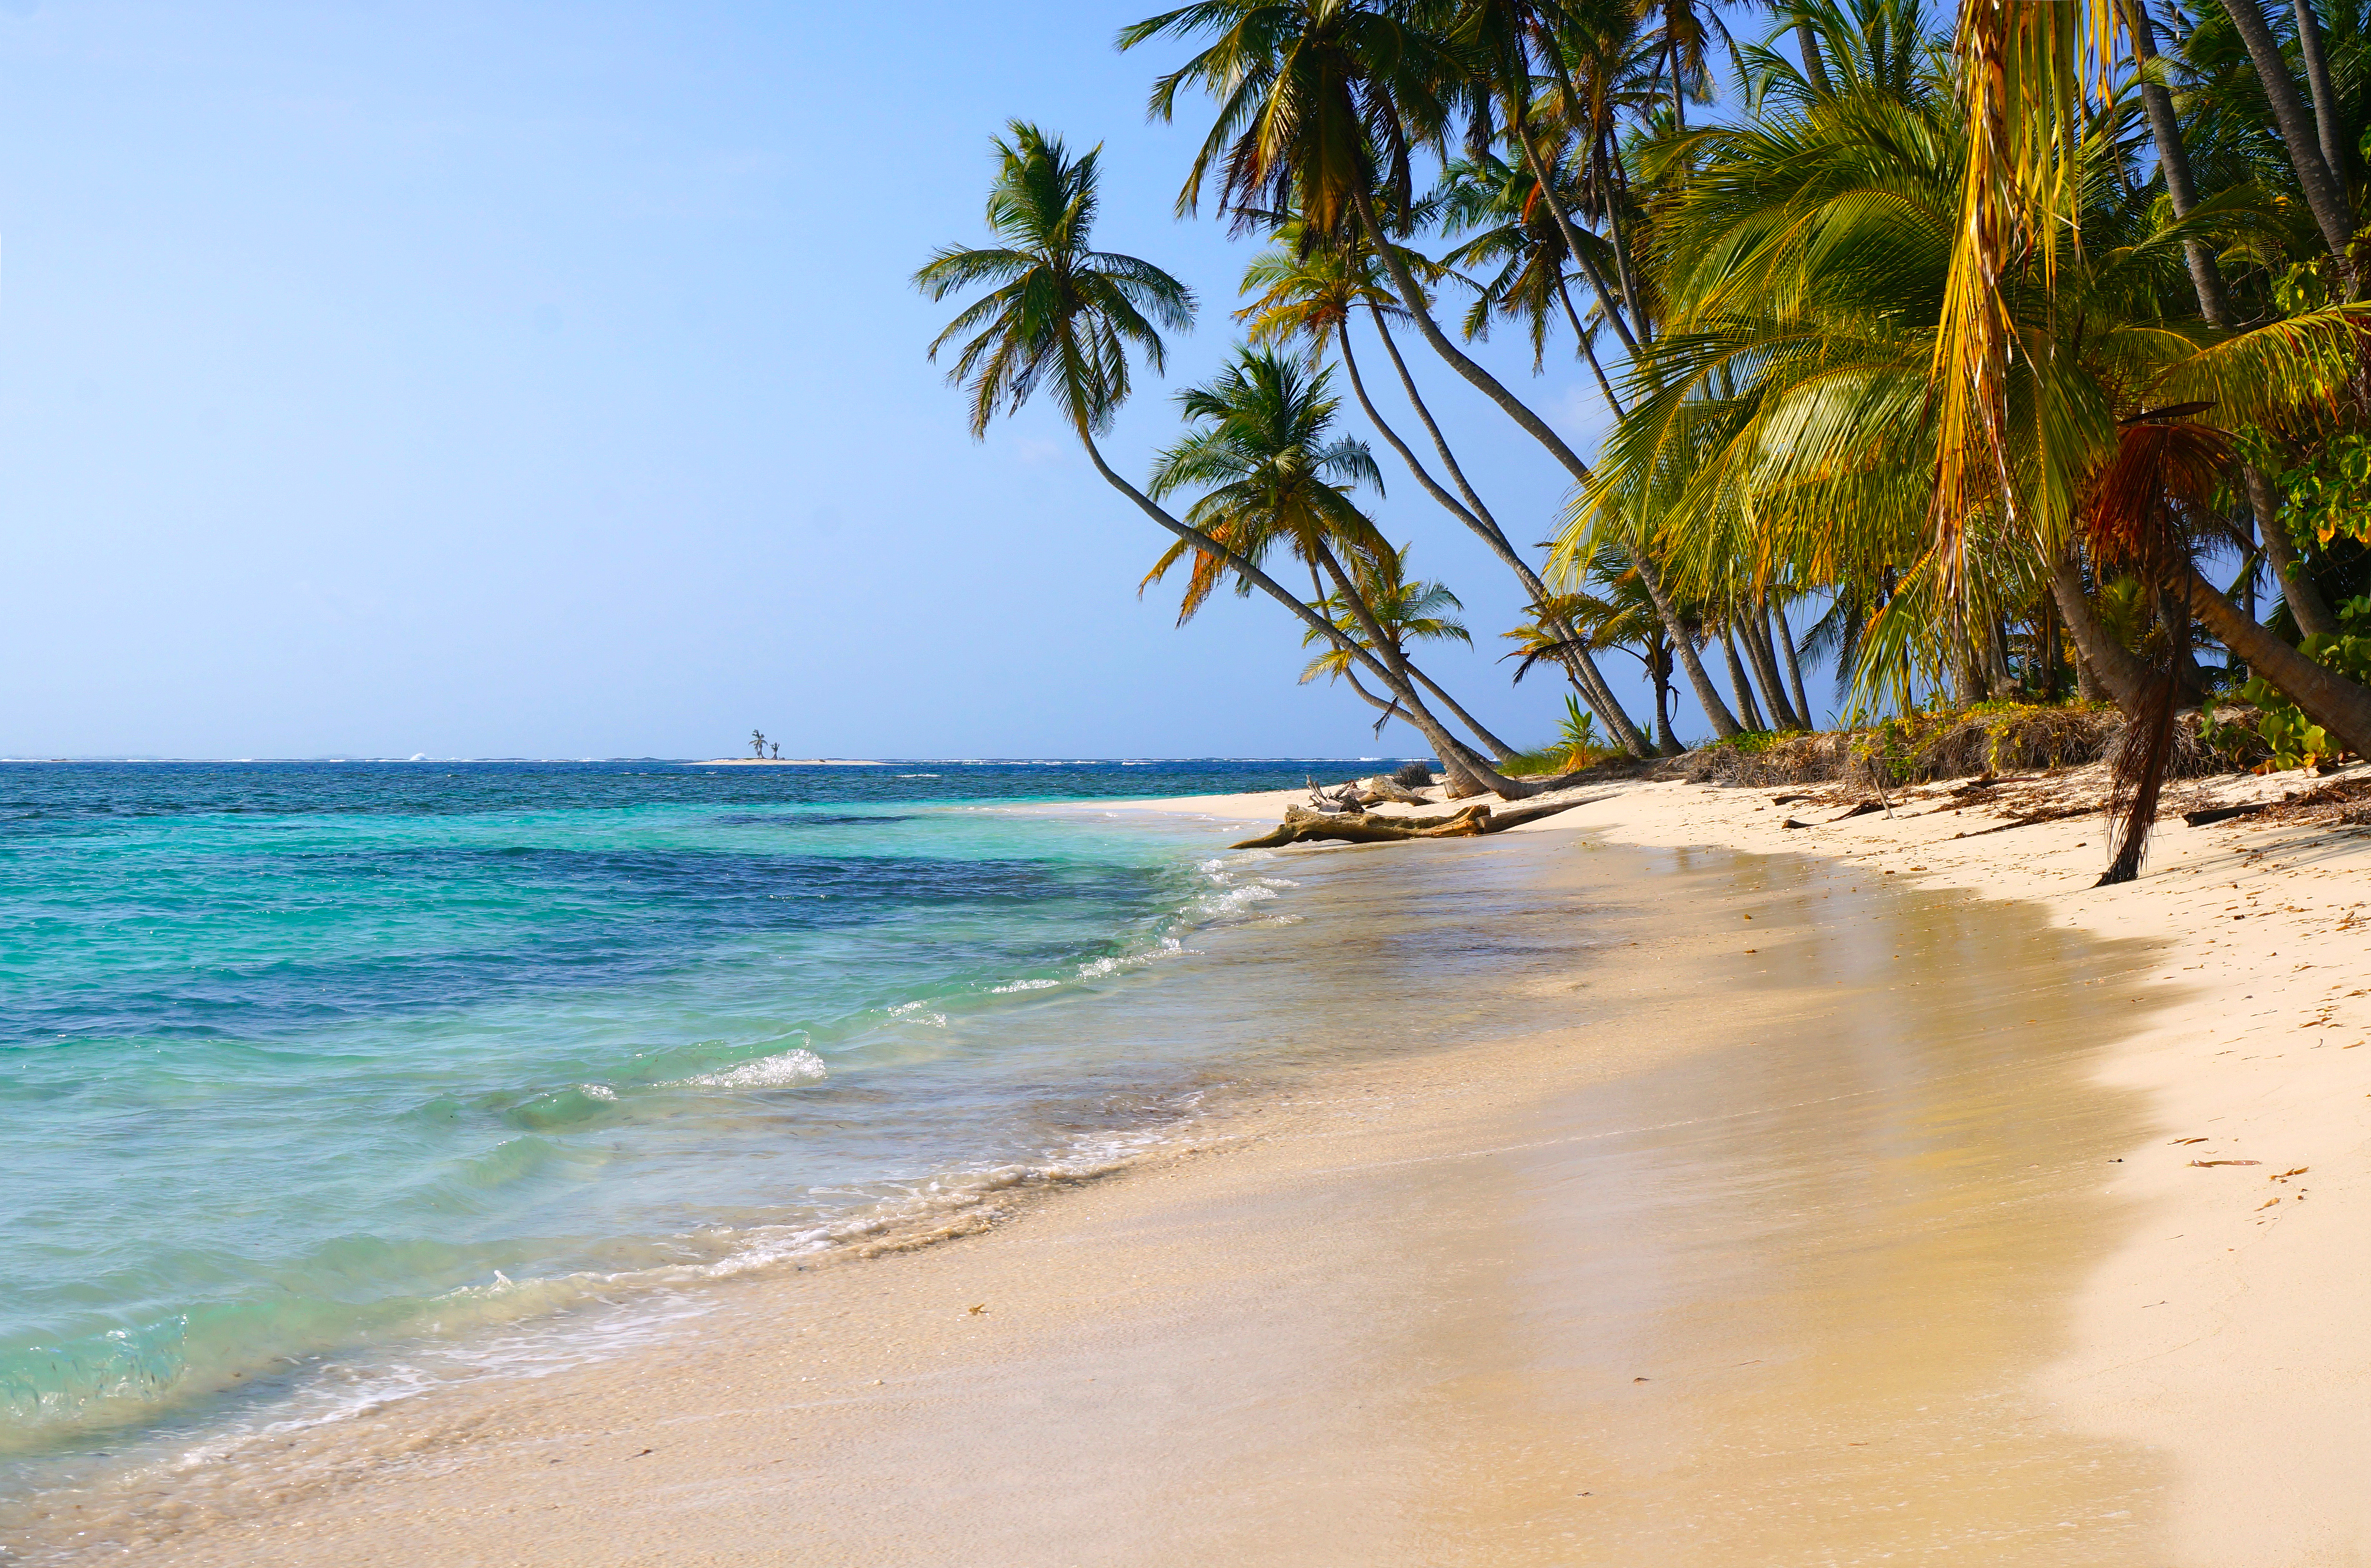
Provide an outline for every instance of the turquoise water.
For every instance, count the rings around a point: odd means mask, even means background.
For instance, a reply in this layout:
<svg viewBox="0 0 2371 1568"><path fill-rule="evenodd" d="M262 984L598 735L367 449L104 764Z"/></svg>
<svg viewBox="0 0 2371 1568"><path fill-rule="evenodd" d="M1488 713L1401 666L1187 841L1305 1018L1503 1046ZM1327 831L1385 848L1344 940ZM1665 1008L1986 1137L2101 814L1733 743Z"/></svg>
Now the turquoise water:
<svg viewBox="0 0 2371 1568"><path fill-rule="evenodd" d="M0 1204L0 1455L29 1460L94 1449L386 1342L430 1342L615 1297L627 1282L700 1277L827 1244L976 1185L1102 1159L1191 1109L1221 1034L1093 1007L1213 928L1276 917L1290 880L1213 858L1210 828L1020 803L1282 787L1360 764L911 765L860 769L720 769L632 764L0 765L0 1111L11 1137Z"/></svg>

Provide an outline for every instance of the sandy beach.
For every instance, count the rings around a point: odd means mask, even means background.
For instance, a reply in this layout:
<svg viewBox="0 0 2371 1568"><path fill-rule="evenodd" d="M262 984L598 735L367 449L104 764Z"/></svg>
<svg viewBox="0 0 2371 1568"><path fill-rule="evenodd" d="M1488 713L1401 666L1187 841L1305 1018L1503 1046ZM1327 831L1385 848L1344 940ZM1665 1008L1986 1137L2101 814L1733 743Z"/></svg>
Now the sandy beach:
<svg viewBox="0 0 2371 1568"><path fill-rule="evenodd" d="M1990 1563L2349 1564L2371 1559L2371 1334L2355 1297L2370 1273L2371 1058L2361 831L2242 820L2190 829L2173 810L2305 788L2296 777L2182 787L2138 884L2096 891L2103 824L2088 814L1965 837L2011 818L1938 785L1852 819L1818 791L1629 783L1501 837L1283 853L1431 858L1442 873L1531 878L1542 909L1586 911L1584 951L1545 945L1521 983L1532 1025L1432 1048L1347 1050L1260 1093L1226 1100L1174 1143L1094 1180L1030 1187L817 1262L718 1286L702 1317L666 1342L533 1378L460 1387L78 1495L12 1522L27 1561L210 1563L1829 1563L1934 1556ZM1209 822L1215 846L1278 815L1285 794L1106 804ZM1532 941L1529 930L1475 927L1477 946Z"/></svg>

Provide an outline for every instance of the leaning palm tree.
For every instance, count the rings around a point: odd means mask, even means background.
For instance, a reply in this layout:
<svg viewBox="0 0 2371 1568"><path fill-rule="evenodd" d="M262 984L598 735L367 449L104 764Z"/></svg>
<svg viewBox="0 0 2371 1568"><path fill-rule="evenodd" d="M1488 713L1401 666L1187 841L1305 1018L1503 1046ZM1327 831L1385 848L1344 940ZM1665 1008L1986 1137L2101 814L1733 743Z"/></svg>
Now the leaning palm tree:
<svg viewBox="0 0 2371 1568"><path fill-rule="evenodd" d="M1552 426L1443 333L1417 279L1386 230L1386 214L1402 226L1413 208L1412 151L1420 143L1439 141L1458 108L1489 96L1489 80L1472 69L1481 54L1428 27L1430 8L1394 6L1372 0L1200 0L1123 29L1116 41L1124 51L1164 35L1216 35L1203 50L1155 82L1149 107L1155 119L1171 119L1181 90L1199 86L1219 102L1218 113L1180 192L1178 211L1190 214L1214 175L1219 182L1219 208L1243 228L1281 212L1297 212L1310 235L1344 240L1356 236L1381 263L1411 321L1434 352L1543 446L1577 484L1588 483L1590 468ZM1592 98L1594 175L1602 192L1620 182L1613 173L1611 121L1602 94ZM1682 638L1683 660L1718 732L1736 730ZM1650 554L1641 552L1637 569L1668 622L1678 625ZM1548 52L1560 72L1567 51L1561 39ZM1614 235L1617 261L1625 254L1618 228ZM1586 248L1574 238L1575 256L1586 262ZM1625 289L1635 317L1637 292Z"/></svg>
<svg viewBox="0 0 2371 1568"><path fill-rule="evenodd" d="M1186 513L1186 522L1257 563L1279 545L1346 600L1366 637L1381 642L1353 574L1391 549L1348 492L1363 485L1382 490L1381 474L1364 443L1330 433L1339 409L1327 368L1310 369L1274 350L1243 347L1207 385L1186 388L1177 396L1190 432L1158 455L1149 491L1159 502L1186 490L1201 491ZM1190 617L1223 580L1231 563L1205 555L1189 582L1183 614ZM1181 542L1166 553L1147 581L1158 581L1190 548Z"/></svg>
<svg viewBox="0 0 2371 1568"><path fill-rule="evenodd" d="M1652 690L1658 751L1666 755L1677 755L1683 749L1674 734L1674 657L1667 628L1636 571L1616 548L1600 549L1589 571L1587 589L1554 596L1559 623L1595 651L1625 651L1641 662ZM1546 623L1521 624L1502 635L1516 646L1507 657L1518 658L1514 677L1518 683L1540 659L1554 657L1561 651L1557 630ZM1687 624L1693 630L1698 624L1691 605Z"/></svg>
<svg viewBox="0 0 2371 1568"><path fill-rule="evenodd" d="M1495 735L1407 657L1410 643L1427 641L1471 643L1470 630L1456 617L1463 604L1444 583L1407 578L1406 566L1410 546L1404 545L1365 563L1357 585L1371 617L1395 647L1409 674L1502 763L1519 754L1517 748ZM1347 682L1359 698L1383 712L1376 731L1398 712L1395 704L1368 690L1358 681L1355 669L1340 647L1329 647L1311 659L1300 676L1303 684L1321 676ZM1352 606L1341 594L1327 595L1317 606L1330 615L1338 628L1356 638L1365 635ZM1304 633L1303 646L1319 640L1313 633Z"/></svg>
<svg viewBox="0 0 2371 1568"><path fill-rule="evenodd" d="M1123 29L1116 40L1123 51L1165 35L1215 34L1207 47L1155 82L1149 107L1156 119L1171 120L1181 90L1199 86L1220 102L1215 121L1198 151L1177 203L1181 215L1195 211L1206 182L1217 175L1220 210L1245 227L1280 212L1297 213L1312 236L1359 240L1382 264L1408 316L1433 352L1542 444L1579 480L1588 467L1545 421L1450 340L1435 320L1415 273L1385 231L1386 214L1405 214L1413 205L1412 152L1446 128L1454 99L1471 89L1463 56L1448 40L1427 29L1408 10L1364 0L1199 0Z"/></svg>
<svg viewBox="0 0 2371 1568"><path fill-rule="evenodd" d="M1595 321L1585 323L1571 296L1567 269L1571 254L1560 228L1551 221L1543 202L1544 187L1527 167L1512 167L1487 151L1445 165L1439 194L1445 225L1451 232L1474 231L1442 259L1446 265L1465 273L1494 268L1489 278L1475 284L1477 295L1463 324L1467 339L1486 339L1495 319L1521 323L1532 351L1534 375L1544 368L1547 340L1559 318L1572 329L1578 353L1586 361L1608 405L1618 413L1622 404L1594 350L1598 326L1609 318L1598 308Z"/></svg>
<svg viewBox="0 0 2371 1568"><path fill-rule="evenodd" d="M2371 693L2279 640L2198 574L2193 525L2211 508L2205 479L2232 444L2199 417L2253 421L2330 402L2347 383L2371 309L2340 305L2238 333L2178 318L2187 244L2277 219L2233 198L2168 224L2121 179L2123 110L2091 116L2065 162L2087 243L2063 229L1985 285L1983 307L2013 352L1992 361L1999 398L1938 397L1932 375L1964 320L1964 190L1977 173L1972 139L1949 102L1849 89L1752 124L1698 133L1695 167L1663 223L1660 271L1671 314L1639 375L1648 387L1607 450L1567 558L1586 558L1586 515L1654 510L1684 582L1717 599L1767 563L1880 602L1860 639L1859 689L1903 697L1914 673L1947 670L1993 641L2005 611L2048 593L2094 673L2144 733L2164 740L2171 684L2104 635L2081 589L2079 552L2134 571L2179 609L2169 655L2178 663L2192 616L2350 746L2371 744ZM1967 480L1938 521L1936 474L1955 467ZM2131 828L2119 872L2138 863Z"/></svg>
<svg viewBox="0 0 2371 1568"><path fill-rule="evenodd" d="M1337 612L1324 633L1313 627L1304 641L1323 639L1347 667L1356 650L1378 659L1399 677L1402 690L1411 684L1423 686L1503 756L1512 753L1491 739L1407 660L1405 634L1389 626L1369 594L1405 588L1394 551L1348 494L1362 485L1382 490L1381 474L1364 443L1330 434L1340 404L1330 393L1331 370L1306 368L1296 357L1247 346L1208 384L1181 392L1178 402L1194 429L1159 456L1150 490L1157 502L1186 490L1200 492L1186 513L1187 522L1255 564L1280 548L1296 559L1319 589L1318 607ZM1189 552L1196 556L1181 607L1181 620L1191 617L1229 571L1228 562L1180 542L1163 556L1145 580L1155 582Z"/></svg>
<svg viewBox="0 0 2371 1568"><path fill-rule="evenodd" d="M1098 473L1179 542L1228 567L1247 588L1256 588L1329 637L1337 636L1330 622L1232 547L1171 514L1110 467L1095 442L1130 390L1131 352L1160 370L1166 357L1159 329L1190 326L1194 299L1187 287L1148 261L1092 248L1091 235L1097 211L1099 148L1073 158L1059 140L1016 121L994 145L999 167L987 204L987 220L1000 244L984 248L944 247L915 275L916 285L935 301L986 284L989 291L961 311L931 344L931 356L959 341L949 379L970 393L972 433L980 438L997 413L1017 411L1041 386L1049 390ZM1431 742L1452 778L1513 800L1532 791L1500 776L1436 721L1408 681L1362 647L1353 657L1405 706L1411 722Z"/></svg>
<svg viewBox="0 0 2371 1568"><path fill-rule="evenodd" d="M1471 483L1421 395L1392 336L1390 322L1405 319L1405 312L1380 280L1372 259L1356 240L1334 241L1313 236L1299 223L1285 224L1277 244L1257 255L1246 268L1243 287L1251 301L1235 316L1247 324L1253 343L1297 339L1306 342L1313 363L1331 347L1337 349L1360 409L1432 499L1475 535L1513 571L1535 603L1547 592L1536 571L1520 553ZM1460 493L1452 495L1376 407L1363 379L1350 329L1360 310L1367 315L1446 473ZM1585 648L1564 659L1568 676L1616 739L1635 755L1648 755L1648 740L1629 718ZM1443 270L1409 251L1407 263L1439 276Z"/></svg>

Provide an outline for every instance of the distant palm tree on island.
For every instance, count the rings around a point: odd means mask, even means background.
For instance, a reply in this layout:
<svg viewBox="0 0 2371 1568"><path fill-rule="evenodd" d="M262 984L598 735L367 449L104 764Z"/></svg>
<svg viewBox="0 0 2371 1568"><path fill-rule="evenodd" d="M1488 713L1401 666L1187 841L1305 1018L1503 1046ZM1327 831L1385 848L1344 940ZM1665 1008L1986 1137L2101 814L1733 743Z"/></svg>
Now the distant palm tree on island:
<svg viewBox="0 0 2371 1568"><path fill-rule="evenodd" d="M767 740L762 731L754 729L751 732L751 744L754 756L762 761L766 755Z"/></svg>

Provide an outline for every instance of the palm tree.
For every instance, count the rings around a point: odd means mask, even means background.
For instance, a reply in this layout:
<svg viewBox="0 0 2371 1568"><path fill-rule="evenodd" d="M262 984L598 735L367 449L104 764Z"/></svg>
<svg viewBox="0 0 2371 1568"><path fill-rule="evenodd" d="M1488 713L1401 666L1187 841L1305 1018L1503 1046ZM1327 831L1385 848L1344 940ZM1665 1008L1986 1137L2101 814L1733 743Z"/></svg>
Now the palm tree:
<svg viewBox="0 0 2371 1568"><path fill-rule="evenodd" d="M1437 354L1549 451L1578 481L1589 468L1545 421L1451 341L1434 319L1415 274L1385 232L1382 213L1406 213L1412 205L1412 147L1441 133L1452 100L1470 82L1453 48L1404 13L1362 0L1199 0L1123 29L1116 41L1123 51L1164 35L1216 34L1215 40L1180 67L1157 78L1150 103L1155 119L1171 120L1181 89L1199 86L1220 103L1217 117L1196 158L1177 203L1182 215L1196 210L1205 183L1218 172L1220 210L1245 227L1275 213L1296 212L1311 236L1344 240L1355 234L1382 263L1409 318Z"/></svg>
<svg viewBox="0 0 2371 1568"><path fill-rule="evenodd" d="M1420 28L1411 17L1360 0L1199 0L1122 29L1117 41L1123 51L1164 34L1216 33L1215 40L1177 69L1157 79L1150 104L1156 119L1172 119L1180 89L1198 85L1220 106L1178 199L1180 213L1191 213L1214 170L1219 171L1219 207L1243 226L1281 212L1296 212L1311 235L1344 238L1355 232L1383 266L1409 318L1436 353L1548 451L1577 483L1587 484L1590 469L1551 426L1442 333L1414 274L1384 229L1382 211L1405 215L1412 207L1411 148L1443 133L1454 103L1474 103L1477 84L1448 40ZM1683 639L1676 639L1694 689L1718 733L1737 731ZM1650 553L1639 553L1637 570L1668 621L1678 624ZM1605 133L1594 144L1600 189L1611 185ZM1624 240L1615 229L1615 259L1624 260ZM1625 290L1635 317L1637 294Z"/></svg>
<svg viewBox="0 0 2371 1568"><path fill-rule="evenodd" d="M1389 322L1406 314L1376 277L1372 259L1356 243L1312 238L1295 223L1281 228L1277 244L1256 256L1245 270L1243 291L1252 298L1237 314L1255 343L1297 338L1306 341L1313 363L1331 347L1337 348L1360 409L1432 499L1487 544L1538 602L1548 592L1535 571L1515 548L1469 480L1433 418L1392 337ZM1376 408L1361 375L1349 327L1359 310L1366 312L1445 470L1463 498L1450 493ZM1585 650L1567 661L1567 674L1619 742L1637 755L1648 755L1647 743ZM1410 253L1408 260L1438 273L1441 270Z"/></svg>
<svg viewBox="0 0 2371 1568"><path fill-rule="evenodd" d="M1362 562L1357 587L1373 620L1394 645L1410 674L1503 763L1520 751L1493 733L1406 658L1408 643L1419 641L1457 641L1471 647L1469 629L1453 616L1463 607L1454 594L1440 582L1408 579L1405 569L1410 546L1405 545ZM1365 689L1358 681L1350 662L1339 647L1331 647L1312 658L1300 675L1304 684L1321 675L1346 681L1363 700L1383 711L1377 731L1397 711L1395 704ZM1347 634L1361 639L1365 634L1349 602L1337 593L1323 599L1319 605ZM1304 633L1304 647L1317 640L1313 633Z"/></svg>
<svg viewBox="0 0 2371 1568"><path fill-rule="evenodd" d="M1637 571L1617 548L1601 548L1589 567L1586 590L1554 596L1558 623L1594 651L1621 651L1641 661L1653 692L1658 751L1674 756L1683 749L1674 732L1673 679L1675 661L1668 628ZM1517 645L1510 656L1519 658L1514 678L1518 682L1541 658L1555 657L1560 651L1558 632L1555 626L1532 622L1501 634ZM1693 632L1697 625L1692 613L1688 624Z"/></svg>
<svg viewBox="0 0 2371 1568"><path fill-rule="evenodd" d="M1316 607L1333 612L1330 635L1311 628L1303 642L1324 639L1347 674L1354 649L1373 654L1405 679L1428 689L1502 757L1515 754L1481 727L1406 659L1410 635L1432 635L1433 629L1392 623L1411 609L1401 559L1347 493L1363 484L1382 490L1381 474L1365 444L1351 438L1327 438L1338 409L1328 369L1307 370L1296 360L1271 351L1246 347L1208 384L1179 394L1181 408L1197 428L1160 455L1150 490L1157 501L1188 488L1202 491L1186 514L1188 522L1255 562L1279 545L1297 559L1320 590ZM1181 606L1181 620L1190 617L1214 589L1226 568L1208 554L1197 554ZM1145 581L1159 581L1188 550L1182 543L1164 554ZM1398 707L1364 691L1353 688L1391 713Z"/></svg>
<svg viewBox="0 0 2371 1568"><path fill-rule="evenodd" d="M1329 638L1338 636L1329 622L1231 546L1176 518L1110 467L1094 441L1129 392L1131 351L1160 370L1166 360L1159 328L1181 329L1192 323L1191 290L1148 261L1091 248L1091 234L1098 205L1099 148L1073 158L1059 140L1018 121L994 145L999 168L987 204L988 225L1002 243L988 248L944 247L914 276L917 286L936 301L983 284L991 290L961 311L931 345L931 357L962 339L948 378L970 393L972 433L980 438L996 413L1018 411L1042 384L1055 398L1098 473L1180 543L1223 565ZM1404 678L1361 647L1353 658L1404 703L1411 721L1435 747L1452 778L1513 800L1532 791L1500 776L1440 726Z"/></svg>
<svg viewBox="0 0 2371 1568"><path fill-rule="evenodd" d="M1799 581L1838 582L1881 603L1861 639L1860 689L1903 688L1915 668L1944 669L1984 646L2005 610L2047 589L2093 671L2134 718L2156 714L2166 685L2104 634L2082 593L2077 545L2106 561L2134 557L2136 571L2191 614L2334 733L2371 740L2371 695L2271 636L2197 573L2192 536L2140 549L2133 539L2170 525L2114 521L2198 513L2205 504L2194 478L2149 500L2147 454L2174 438L2204 451L2219 438L2194 418L2208 409L2233 423L2323 405L2348 381L2365 307L2338 306L2237 334L2175 318L2190 238L2223 238L2271 218L2235 198L2164 225L2118 177L2122 111L2088 119L2067 171L2079 190L2080 250L2067 230L1986 283L1974 306L1967 290L1963 192L1981 172L1966 124L1948 99L1850 88L1751 124L1694 133L1692 173L1661 223L1657 264L1671 316L1637 379L1643 387L1563 542L1567 561L1585 559L1592 519L1619 527L1650 509L1683 577L1715 599L1778 561ZM1988 361L1989 392L1935 396L1935 376L1957 366L1971 308L1984 312L2006 349ZM1961 478L1948 517L1933 497L1938 470ZM2111 479L2125 498L2122 514L2095 503Z"/></svg>
<svg viewBox="0 0 2371 1568"><path fill-rule="evenodd" d="M1595 352L1596 325L1586 325L1571 299L1566 270L1571 252L1561 227L1553 221L1543 201L1544 186L1528 167L1515 167L1487 152L1446 165L1439 195L1445 226L1450 232L1478 231L1442 258L1448 267L1468 271L1496 267L1495 274L1477 285L1477 298L1463 323L1467 339L1486 338L1493 317L1522 323L1532 350L1534 375L1543 369L1546 342L1558 316L1572 329L1578 353L1585 359L1609 407L1619 412L1622 404ZM1600 305L1598 322L1609 319Z"/></svg>

